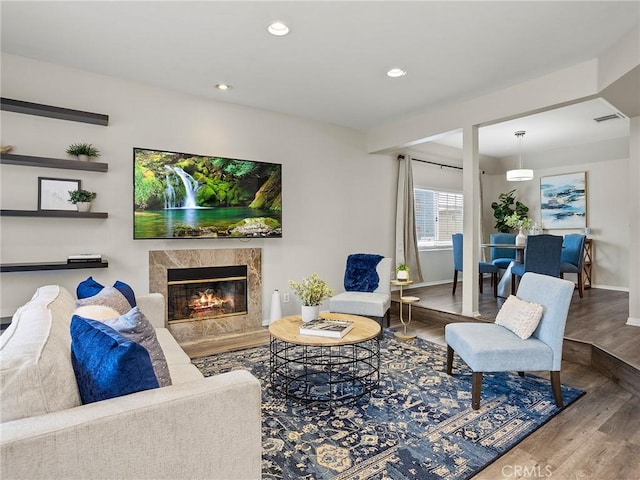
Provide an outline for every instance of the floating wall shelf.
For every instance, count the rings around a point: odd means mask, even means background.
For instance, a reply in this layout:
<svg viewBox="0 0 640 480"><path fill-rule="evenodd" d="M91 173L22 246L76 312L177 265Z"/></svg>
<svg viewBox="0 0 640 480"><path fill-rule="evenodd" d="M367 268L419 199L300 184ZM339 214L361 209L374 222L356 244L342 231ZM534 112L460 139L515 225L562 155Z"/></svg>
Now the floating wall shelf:
<svg viewBox="0 0 640 480"><path fill-rule="evenodd" d="M109 121L109 116L107 115L65 108L46 105L6 98L0 98L0 109L6 111L39 116L98 125L107 126Z"/></svg>
<svg viewBox="0 0 640 480"><path fill-rule="evenodd" d="M0 264L0 272L25 272L49 270L69 270L93 268L108 268L108 260L103 260L100 262L81 262L77 263L57 262L20 263L16 263Z"/></svg>
<svg viewBox="0 0 640 480"><path fill-rule="evenodd" d="M80 170L100 172L107 172L108 168L108 163L83 161L32 156L20 155L5 153L0 155L0 163L23 166L44 167L61 169Z"/></svg>
<svg viewBox="0 0 640 480"><path fill-rule="evenodd" d="M76 218L107 218L109 213L101 212L80 212L68 210L16 210L2 209L0 212L0 216L25 217L53 217Z"/></svg>

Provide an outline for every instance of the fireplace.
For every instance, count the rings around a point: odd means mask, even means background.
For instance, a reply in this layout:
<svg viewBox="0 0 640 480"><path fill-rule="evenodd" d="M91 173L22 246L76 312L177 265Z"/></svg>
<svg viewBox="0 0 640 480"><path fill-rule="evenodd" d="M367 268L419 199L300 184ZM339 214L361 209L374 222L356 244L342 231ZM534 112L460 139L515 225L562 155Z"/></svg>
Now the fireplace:
<svg viewBox="0 0 640 480"><path fill-rule="evenodd" d="M168 280L167 309L168 323L180 322L232 316L247 314L247 265L242 265L230 266L187 268L167 269Z"/></svg>
<svg viewBox="0 0 640 480"><path fill-rule="evenodd" d="M256 248L226 249L159 250L149 252L149 291L161 293L165 299L165 316L167 328L191 358L241 348L247 348L267 343L269 338L267 329L262 326L262 278L261 249Z"/></svg>

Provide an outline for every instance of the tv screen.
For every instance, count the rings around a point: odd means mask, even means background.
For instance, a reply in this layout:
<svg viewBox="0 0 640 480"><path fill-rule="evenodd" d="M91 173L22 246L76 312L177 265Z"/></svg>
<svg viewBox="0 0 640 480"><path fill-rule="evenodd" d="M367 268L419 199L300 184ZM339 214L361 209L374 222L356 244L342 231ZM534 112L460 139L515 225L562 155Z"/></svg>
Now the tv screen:
<svg viewBox="0 0 640 480"><path fill-rule="evenodd" d="M281 164L138 148L134 148L134 239L197 238L261 238L282 236L282 225Z"/></svg>

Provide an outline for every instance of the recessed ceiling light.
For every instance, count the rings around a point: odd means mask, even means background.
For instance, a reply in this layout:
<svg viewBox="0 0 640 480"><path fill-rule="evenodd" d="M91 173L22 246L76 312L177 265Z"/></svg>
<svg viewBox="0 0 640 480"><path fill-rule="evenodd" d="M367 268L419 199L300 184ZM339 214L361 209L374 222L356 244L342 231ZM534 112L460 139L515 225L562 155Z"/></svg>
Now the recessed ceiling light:
<svg viewBox="0 0 640 480"><path fill-rule="evenodd" d="M220 84L216 84L215 87L216 88L220 90L225 91L231 89L231 86L227 84L222 83Z"/></svg>
<svg viewBox="0 0 640 480"><path fill-rule="evenodd" d="M268 32L273 35L276 36L284 36L288 34L289 30L288 26L281 22L272 22L268 27Z"/></svg>
<svg viewBox="0 0 640 480"><path fill-rule="evenodd" d="M407 72L399 68L392 68L387 72L387 76L394 78L400 77L405 75L406 73Z"/></svg>

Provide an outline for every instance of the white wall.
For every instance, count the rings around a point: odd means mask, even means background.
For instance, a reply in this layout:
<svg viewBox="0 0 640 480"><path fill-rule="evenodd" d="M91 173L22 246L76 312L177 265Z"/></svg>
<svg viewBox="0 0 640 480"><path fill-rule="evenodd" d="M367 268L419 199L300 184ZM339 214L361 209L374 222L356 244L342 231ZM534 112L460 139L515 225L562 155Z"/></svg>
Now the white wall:
<svg viewBox="0 0 640 480"><path fill-rule="evenodd" d="M63 261L70 254L99 252L109 260L109 269L1 274L0 316L7 316L29 299L37 286L57 283L74 290L78 282L90 275L105 285L119 279L130 283L137 292L148 292L148 251L162 249L263 248L263 318L267 319L272 289L289 292L288 279L299 279L316 271L337 291L341 291L345 258L351 252L374 252L389 256L393 254L393 226L397 165L389 155L367 155L364 135L357 131L270 112L200 98L14 56L2 54L2 97L107 114L111 117L109 127L103 127L2 111L1 143L15 145L12 153L65 159L65 148L72 142L91 142L103 152L100 160L109 164L109 172L101 173L1 165L2 209L37 209L37 177L82 179L82 187L99 192L92 210L109 212L107 220L1 217L1 263L49 261ZM237 239L195 240L132 240L132 150L133 146L283 163L283 238L245 241ZM297 313L299 304L292 294L292 303L283 305L284 314Z"/></svg>

